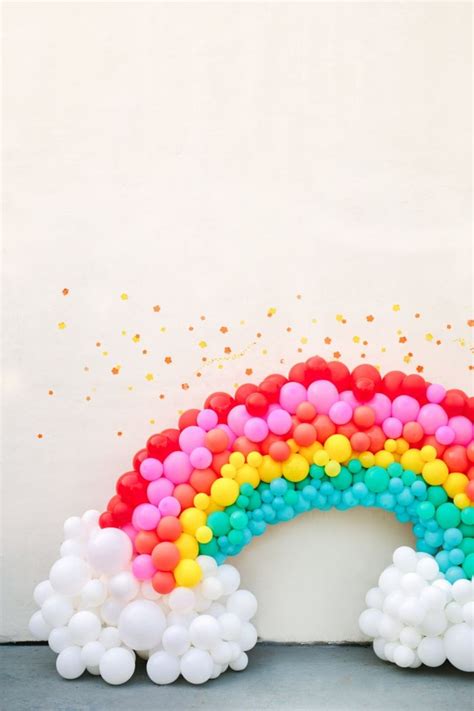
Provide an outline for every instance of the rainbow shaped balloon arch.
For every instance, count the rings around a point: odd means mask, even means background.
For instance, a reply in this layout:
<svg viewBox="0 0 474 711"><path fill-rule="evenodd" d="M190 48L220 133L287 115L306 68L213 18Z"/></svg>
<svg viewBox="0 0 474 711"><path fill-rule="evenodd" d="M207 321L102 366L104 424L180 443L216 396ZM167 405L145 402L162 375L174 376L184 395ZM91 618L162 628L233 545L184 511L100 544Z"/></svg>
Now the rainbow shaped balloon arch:
<svg viewBox="0 0 474 711"><path fill-rule="evenodd" d="M358 365L351 373L342 362L328 362L316 356L291 368L288 377L273 373L261 383L240 385L233 396L222 392L210 394L202 408L182 413L177 427L152 436L133 459L133 470L122 475L104 514L93 511L66 520L60 559L51 567L49 579L36 586L34 598L41 609L32 616L29 629L36 637L46 638L57 654L57 671L65 678L77 678L87 669L112 684L125 683L135 671L135 652L147 660L147 672L154 683L167 684L182 676L192 683L202 683L230 668L242 671L248 664L246 652L256 644L257 631L250 621L258 606L252 593L239 589L240 575L233 566L223 563L272 526L313 509L376 507L392 512L401 523L412 523L417 551L405 546L394 551L393 561L366 596L367 609L360 615L359 626L372 639L376 655L403 667L438 666L447 660L463 671L474 671L474 400L462 391L428 383L420 376L394 371L383 376L371 365Z"/></svg>

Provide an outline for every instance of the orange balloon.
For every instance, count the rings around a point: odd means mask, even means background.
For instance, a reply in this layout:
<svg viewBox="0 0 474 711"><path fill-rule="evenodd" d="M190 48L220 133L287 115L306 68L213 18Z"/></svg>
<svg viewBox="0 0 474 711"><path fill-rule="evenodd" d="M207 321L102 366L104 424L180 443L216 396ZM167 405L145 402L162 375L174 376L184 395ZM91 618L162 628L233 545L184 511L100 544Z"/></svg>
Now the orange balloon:
<svg viewBox="0 0 474 711"><path fill-rule="evenodd" d="M320 414L315 417L313 424L316 428L318 442L324 443L328 437L336 433L336 426L330 419L327 415Z"/></svg>
<svg viewBox="0 0 474 711"><path fill-rule="evenodd" d="M312 403L308 402L303 402L298 405L296 412L297 417L300 422L311 422L315 418L316 414L316 410Z"/></svg>
<svg viewBox="0 0 474 711"><path fill-rule="evenodd" d="M364 428L368 428L372 426L375 422L375 413L373 409L369 406L365 405L356 407L354 411L353 416L354 423L360 427Z"/></svg>
<svg viewBox="0 0 474 711"><path fill-rule="evenodd" d="M228 445L229 441L229 438L227 434L223 429L216 428L207 432L204 439L204 443L207 448L213 453L219 453L224 451Z"/></svg>
<svg viewBox="0 0 474 711"><path fill-rule="evenodd" d="M158 543L159 542L158 537L154 531L139 531L135 539L135 548L139 554L150 554Z"/></svg>
<svg viewBox="0 0 474 711"><path fill-rule="evenodd" d="M157 531L158 536L161 541L174 541L178 539L182 532L182 525L178 518L171 516L165 516L158 522Z"/></svg>
<svg viewBox="0 0 474 711"><path fill-rule="evenodd" d="M219 477L217 475L212 469L208 468L200 470L196 469L192 472L190 479L190 484L197 492L202 493L210 494L210 490L213 482Z"/></svg>
<svg viewBox="0 0 474 711"><path fill-rule="evenodd" d="M243 436L239 436L234 442L232 447L233 451L237 451L240 452L246 456L253 451L260 451L259 445L255 443L250 441L247 437Z"/></svg>
<svg viewBox="0 0 474 711"><path fill-rule="evenodd" d="M172 571L178 563L180 559L180 553L176 545L171 542L162 542L155 546L152 553L152 561L157 570L166 571Z"/></svg>
<svg viewBox="0 0 474 711"><path fill-rule="evenodd" d="M170 572L157 571L152 578L152 585L156 592L160 594L167 594L173 590L175 586L175 579L172 573Z"/></svg>
<svg viewBox="0 0 474 711"><path fill-rule="evenodd" d="M294 429L293 434L293 438L298 445L302 447L307 447L314 443L316 439L316 429L312 424L308 423L302 423L297 425Z"/></svg>
<svg viewBox="0 0 474 711"><path fill-rule="evenodd" d="M404 425L403 430L403 438L410 444L414 444L419 443L423 439L424 433L422 426L416 422L409 422Z"/></svg>
<svg viewBox="0 0 474 711"><path fill-rule="evenodd" d="M195 489L191 485L187 484L180 484L175 487L173 492L173 496L179 501L182 510L192 507L196 493Z"/></svg>
<svg viewBox="0 0 474 711"><path fill-rule="evenodd" d="M361 452L368 451L370 444L370 439L367 433L359 432L352 435L350 439L351 446L354 451Z"/></svg>
<svg viewBox="0 0 474 711"><path fill-rule="evenodd" d="M272 459L279 462L284 461L289 458L291 452L290 448L286 442L282 441L276 441L271 444L268 452Z"/></svg>
<svg viewBox="0 0 474 711"><path fill-rule="evenodd" d="M213 459L211 465L212 469L219 475L222 467L225 464L229 461L230 452L226 450L220 453L213 454Z"/></svg>

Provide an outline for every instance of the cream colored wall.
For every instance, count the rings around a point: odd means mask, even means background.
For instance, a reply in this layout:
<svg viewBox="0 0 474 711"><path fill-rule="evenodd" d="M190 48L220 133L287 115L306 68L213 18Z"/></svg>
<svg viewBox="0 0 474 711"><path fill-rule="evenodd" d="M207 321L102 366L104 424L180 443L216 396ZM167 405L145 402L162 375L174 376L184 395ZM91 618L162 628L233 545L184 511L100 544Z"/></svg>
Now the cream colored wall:
<svg viewBox="0 0 474 711"><path fill-rule="evenodd" d="M4 246L3 589L3 639L27 640L32 588L56 558L64 518L91 508L103 508L132 454L154 430L174 424L178 410L201 405L204 395L289 366L303 354L340 352L351 366L359 362L362 348L383 370L424 364L426 377L469 389L468 353L471 294L470 249L470 5L466 3L334 3L291 4L15 3L5 4L4 159ZM356 621L365 595L398 543L412 541L410 532L383 513L359 510L343 514L315 512L271 531L242 554L239 563L245 582L260 598L259 631L263 638L300 641L359 639ZM226 345L242 357L220 361ZM409 366L402 359L409 351L414 353ZM399 330L409 339L401 345ZM353 342L357 335L369 345Z"/></svg>

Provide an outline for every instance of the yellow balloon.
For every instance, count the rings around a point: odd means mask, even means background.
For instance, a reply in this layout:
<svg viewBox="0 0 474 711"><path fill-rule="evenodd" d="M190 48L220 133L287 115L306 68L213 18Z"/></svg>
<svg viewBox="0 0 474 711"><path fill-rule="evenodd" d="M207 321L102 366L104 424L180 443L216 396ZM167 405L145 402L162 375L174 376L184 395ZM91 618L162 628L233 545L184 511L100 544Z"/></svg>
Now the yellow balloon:
<svg viewBox="0 0 474 711"><path fill-rule="evenodd" d="M231 506L237 499L241 490L236 480L227 478L219 478L211 485L211 498L218 504L222 506Z"/></svg>
<svg viewBox="0 0 474 711"><path fill-rule="evenodd" d="M428 484L437 486L442 485L446 482L449 472L447 465L443 460L435 459L434 461L425 463L422 470L422 474L424 479ZM402 456L401 462L403 466L404 463Z"/></svg>
<svg viewBox="0 0 474 711"><path fill-rule="evenodd" d="M324 445L324 448L328 454L330 459L340 463L349 459L352 453L352 448L349 439L343 435L339 434L329 436Z"/></svg>
<svg viewBox="0 0 474 711"><path fill-rule="evenodd" d="M174 570L174 576L178 586L192 587L198 584L202 578L203 573L201 567L195 560L187 559L183 559L178 564Z"/></svg>
<svg viewBox="0 0 474 711"><path fill-rule="evenodd" d="M397 452L398 454L402 454L406 452L409 448L409 443L403 438L399 438L396 440L397 446Z"/></svg>
<svg viewBox="0 0 474 711"><path fill-rule="evenodd" d="M225 463L221 468L221 472L220 472L222 477L234 479L235 478L237 474L237 470L235 466L229 463Z"/></svg>
<svg viewBox="0 0 474 711"><path fill-rule="evenodd" d="M187 533L182 533L179 537L175 542L175 546L176 545L180 553L182 559L192 559L196 558L199 552L199 547L195 537Z"/></svg>
<svg viewBox="0 0 474 711"><path fill-rule="evenodd" d="M338 475L340 473L341 469L341 465L337 462L331 459L325 467L325 473L330 477L334 477Z"/></svg>
<svg viewBox="0 0 474 711"><path fill-rule="evenodd" d="M198 542L204 544L210 542L213 536L212 529L207 526L200 526L196 531L196 538Z"/></svg>
<svg viewBox="0 0 474 711"><path fill-rule="evenodd" d="M385 450L381 450L375 454L375 465L383 467L383 468L387 468L390 464L394 462L394 457L392 453Z"/></svg>
<svg viewBox="0 0 474 711"><path fill-rule="evenodd" d="M458 494L464 493L466 488L469 481L468 477L461 473L454 472L449 474L443 486L447 494L453 499Z"/></svg>
<svg viewBox="0 0 474 711"><path fill-rule="evenodd" d="M421 448L420 452L422 459L426 462L433 461L435 460L437 456L437 452L435 448L430 445L426 445Z"/></svg>
<svg viewBox="0 0 474 711"><path fill-rule="evenodd" d="M255 451L251 452L247 455L247 463L252 467L258 468L261 464L263 458L260 452Z"/></svg>
<svg viewBox="0 0 474 711"><path fill-rule="evenodd" d="M359 458L359 459L364 468L369 468L373 466L375 462L375 458L374 454L368 451L367 451L360 453Z"/></svg>
<svg viewBox="0 0 474 711"><path fill-rule="evenodd" d="M389 452L391 453L395 453L397 449L397 445L396 440L390 438L385 441L384 445L384 449Z"/></svg>
<svg viewBox="0 0 474 711"><path fill-rule="evenodd" d="M329 461L330 460L329 455L325 450L321 449L315 452L313 456L313 462L318 466L324 467Z"/></svg>
<svg viewBox="0 0 474 711"><path fill-rule="evenodd" d="M201 493L196 494L193 501L195 508L204 511L208 508L210 502L210 498L206 493L201 492Z"/></svg>
<svg viewBox="0 0 474 711"><path fill-rule="evenodd" d="M230 454L229 459L229 463L235 467L237 469L241 467L245 463L245 459L244 455L240 452L234 452Z"/></svg>
<svg viewBox="0 0 474 711"><path fill-rule="evenodd" d="M260 478L257 469L252 466L245 464L237 471L236 480L240 487L243 483L250 483L255 489L260 484Z"/></svg>
<svg viewBox="0 0 474 711"><path fill-rule="evenodd" d="M471 501L468 496L464 493L459 493L455 495L454 500L454 504L460 509L464 509L470 506L471 505Z"/></svg>
<svg viewBox="0 0 474 711"><path fill-rule="evenodd" d="M207 517L203 510L196 508L192 507L187 509L186 509L180 514L179 519L182 525L184 533L195 534L198 527L205 525Z"/></svg>
<svg viewBox="0 0 474 711"><path fill-rule="evenodd" d="M258 470L259 475L262 481L266 483L270 483L274 479L280 477L282 472L282 467L281 463L275 461L268 455L264 455L260 466Z"/></svg>
<svg viewBox="0 0 474 711"><path fill-rule="evenodd" d="M412 448L414 449L409 449L402 454L400 461L404 469L407 469L419 474L424 470L425 462L421 455L420 450Z"/></svg>
<svg viewBox="0 0 474 711"><path fill-rule="evenodd" d="M301 454L294 453L283 463L282 468L283 476L290 481L295 482L301 481L307 477L309 472L309 463Z"/></svg>
<svg viewBox="0 0 474 711"><path fill-rule="evenodd" d="M310 464L312 464L314 460L314 455L316 451L322 450L322 444L316 441L313 444L307 447L300 447L299 452L308 462Z"/></svg>

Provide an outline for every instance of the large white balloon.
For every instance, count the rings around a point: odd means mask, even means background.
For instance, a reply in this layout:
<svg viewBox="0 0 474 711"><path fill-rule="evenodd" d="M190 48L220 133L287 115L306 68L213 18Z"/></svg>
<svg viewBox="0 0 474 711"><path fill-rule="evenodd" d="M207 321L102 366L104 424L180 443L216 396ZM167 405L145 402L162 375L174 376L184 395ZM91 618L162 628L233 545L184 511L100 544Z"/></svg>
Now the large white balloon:
<svg viewBox="0 0 474 711"><path fill-rule="evenodd" d="M424 637L420 642L417 649L417 653L422 663L430 667L437 667L443 664L446 660L446 654L443 639L439 637Z"/></svg>
<svg viewBox="0 0 474 711"><path fill-rule="evenodd" d="M202 614L195 618L192 622L189 628L189 634L191 642L196 648L207 650L211 649L216 643L220 636L220 631L219 624L215 618L210 615Z"/></svg>
<svg viewBox="0 0 474 711"><path fill-rule="evenodd" d="M234 613L243 621L248 621L256 614L257 608L257 601L254 595L250 592L246 590L237 590L228 597L227 604L227 610Z"/></svg>
<svg viewBox="0 0 474 711"><path fill-rule="evenodd" d="M132 554L132 544L130 538L120 529L110 527L100 530L94 537L90 539L87 547L88 559L90 564L96 571L110 575L117 573L125 569L130 562Z"/></svg>
<svg viewBox="0 0 474 711"><path fill-rule="evenodd" d="M192 648L185 653L181 659L180 665L181 673L186 680L194 684L202 684L209 680L213 670L213 661L211 655L206 650Z"/></svg>
<svg viewBox="0 0 474 711"><path fill-rule="evenodd" d="M105 681L112 685L119 685L127 682L132 676L135 670L135 658L132 652L122 647L110 649L104 652L100 660L99 666L100 674Z"/></svg>
<svg viewBox="0 0 474 711"><path fill-rule="evenodd" d="M444 640L446 655L451 664L462 671L469 672L474 672L474 628L464 622L453 626L446 632Z"/></svg>
<svg viewBox="0 0 474 711"><path fill-rule="evenodd" d="M55 592L68 596L73 596L81 593L83 587L90 577L89 567L83 559L74 555L66 555L55 562L50 570L49 579L52 586Z"/></svg>
<svg viewBox="0 0 474 711"><path fill-rule="evenodd" d="M161 642L163 633L166 627L166 617L157 603L147 600L135 600L127 605L123 610L120 615L118 623L118 628L121 639L129 647L140 650L153 648Z"/></svg>
<svg viewBox="0 0 474 711"><path fill-rule="evenodd" d="M86 666L82 660L81 653L81 648L78 646L70 646L61 651L56 660L56 667L59 674L64 678L69 680L78 678L80 676L84 673Z"/></svg>
<svg viewBox="0 0 474 711"><path fill-rule="evenodd" d="M168 652L164 651L157 651L149 659L146 667L149 678L155 683L163 685L172 683L180 676L180 662L177 656L174 656Z"/></svg>
<svg viewBox="0 0 474 711"><path fill-rule="evenodd" d="M171 625L163 632L162 645L164 650L174 656L179 656L185 653L190 648L190 635L188 629L182 625Z"/></svg>
<svg viewBox="0 0 474 711"><path fill-rule="evenodd" d="M83 646L89 642L97 640L101 630L101 623L98 617L93 612L87 611L79 611L70 618L68 626L74 644L76 645Z"/></svg>

